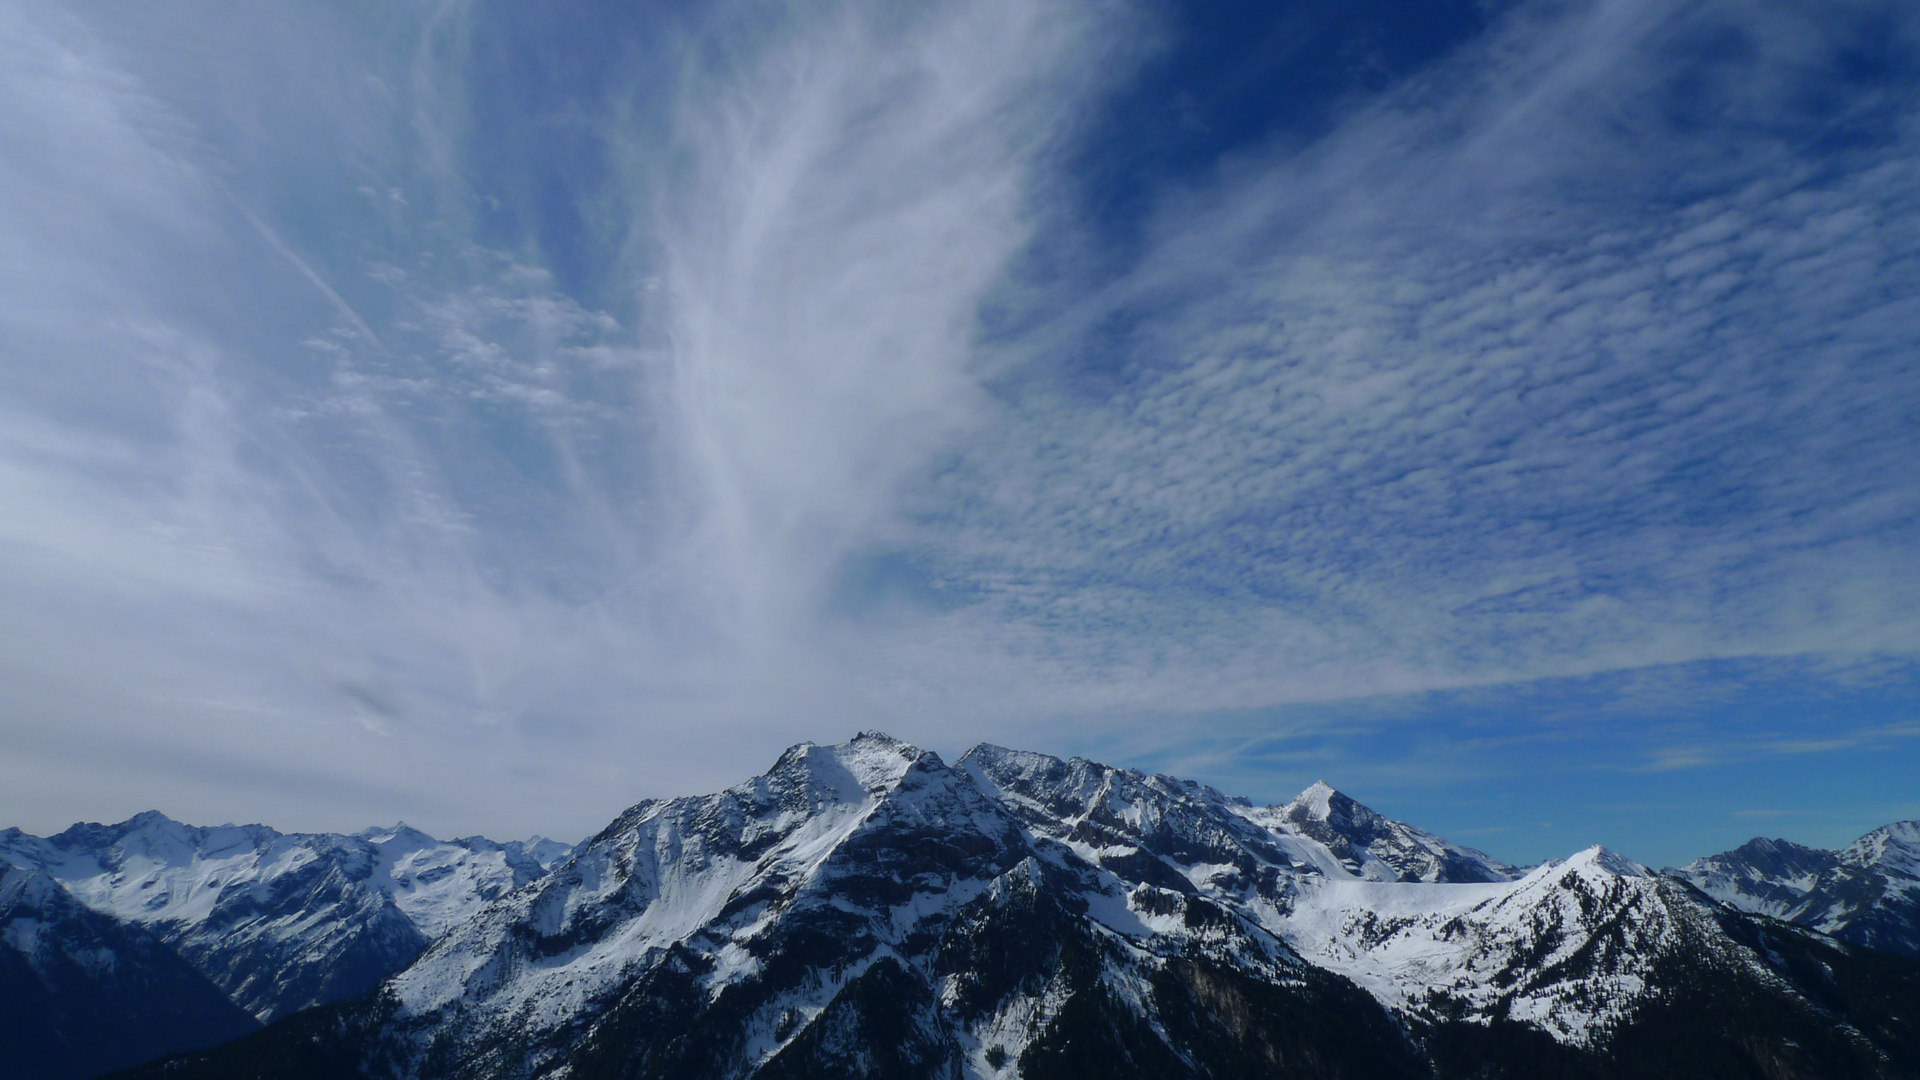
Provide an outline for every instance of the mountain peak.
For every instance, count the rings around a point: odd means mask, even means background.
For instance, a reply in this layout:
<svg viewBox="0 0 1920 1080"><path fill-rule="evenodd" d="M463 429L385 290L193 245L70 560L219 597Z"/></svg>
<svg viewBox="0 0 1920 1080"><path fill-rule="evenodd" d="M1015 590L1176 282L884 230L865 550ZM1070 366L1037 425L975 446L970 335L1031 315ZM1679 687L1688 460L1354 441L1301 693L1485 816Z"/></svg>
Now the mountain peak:
<svg viewBox="0 0 1920 1080"><path fill-rule="evenodd" d="M1866 865L1889 860L1904 862L1913 870L1920 861L1920 821L1899 821L1872 830L1844 849L1844 857L1857 864Z"/></svg>
<svg viewBox="0 0 1920 1080"><path fill-rule="evenodd" d="M879 731L862 731L840 745L824 746L809 741L796 744L784 752L766 774L768 778L842 800L857 801L895 786L917 762L929 759L938 762L938 756Z"/></svg>
<svg viewBox="0 0 1920 1080"><path fill-rule="evenodd" d="M1332 811L1335 799L1347 799L1344 795L1323 780L1317 780L1293 799L1290 805L1305 809L1312 820L1326 820Z"/></svg>
<svg viewBox="0 0 1920 1080"><path fill-rule="evenodd" d="M1029 751L1018 751L992 743L982 742L976 744L961 755L959 761L976 760L998 760L1017 755L1034 753Z"/></svg>
<svg viewBox="0 0 1920 1080"><path fill-rule="evenodd" d="M1687 881L1718 901L1747 912L1763 914L1828 933L1850 942L1920 957L1920 891L1911 885L1920 879L1920 822L1904 821L1876 828L1841 850L1811 848L1787 840L1755 838L1737 848L1663 872Z"/></svg>
<svg viewBox="0 0 1920 1080"><path fill-rule="evenodd" d="M1316 781L1285 807L1285 816L1298 824L1323 823L1337 829L1368 829L1382 820L1377 813L1323 781Z"/></svg>
<svg viewBox="0 0 1920 1080"><path fill-rule="evenodd" d="M1017 750L982 741L965 751L956 762L957 766L994 771L1051 770L1064 769L1070 764L1068 760L1035 751Z"/></svg>
<svg viewBox="0 0 1920 1080"><path fill-rule="evenodd" d="M868 745L909 750L917 749L904 741L876 729L866 729L857 733L843 745L851 746Z"/></svg>
<svg viewBox="0 0 1920 1080"><path fill-rule="evenodd" d="M417 844L434 844L441 843L437 839L409 825L402 820L391 826L374 826L353 834L354 838L365 840L379 847L397 841L405 841Z"/></svg>
<svg viewBox="0 0 1920 1080"><path fill-rule="evenodd" d="M1568 871L1577 871L1589 868L1619 877L1646 878L1655 876L1650 869L1597 843L1566 859L1558 868Z"/></svg>
<svg viewBox="0 0 1920 1080"><path fill-rule="evenodd" d="M131 842L140 845L182 843L195 831L193 827L174 820L157 810L146 810L114 825L95 822L77 822L50 839L55 845L69 848L102 846L115 843Z"/></svg>

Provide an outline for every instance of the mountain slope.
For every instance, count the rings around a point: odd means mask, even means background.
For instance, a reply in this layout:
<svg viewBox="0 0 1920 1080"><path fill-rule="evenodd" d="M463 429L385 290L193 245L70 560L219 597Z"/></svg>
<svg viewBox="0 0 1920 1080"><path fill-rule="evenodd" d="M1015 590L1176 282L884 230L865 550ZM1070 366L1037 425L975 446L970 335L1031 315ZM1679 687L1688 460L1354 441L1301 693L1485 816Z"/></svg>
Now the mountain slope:
<svg viewBox="0 0 1920 1080"><path fill-rule="evenodd" d="M116 825L79 824L51 838L32 837L13 828L0 833L0 861L46 872L90 908L151 929L249 1012L264 1020L363 993L416 958L433 938L468 919L488 902L544 874L561 847L548 842L501 845L480 838L444 843L403 826L351 835L283 834L260 825L193 828L150 811Z"/></svg>
<svg viewBox="0 0 1920 1080"><path fill-rule="evenodd" d="M1511 868L1379 816L1318 786L1285 807L1259 808L1184 781L981 746L955 763L870 732L840 747L795 746L765 775L715 795L638 804L553 874L498 900L364 1000L303 1015L225 1047L176 1060L166 1077L607 1078L1473 1076L1683 1077L1704 1076L1889 1077L1920 1075L1920 964L1847 946L1806 930L1733 912L1691 887L1597 848L1507 881Z"/></svg>
<svg viewBox="0 0 1920 1080"><path fill-rule="evenodd" d="M1875 829L1839 852L1811 849L1782 840L1756 839L1731 851L1664 872L1684 879L1716 899L1740 910L1764 914L1807 926L1846 941L1920 958L1920 822L1906 821Z"/></svg>
<svg viewBox="0 0 1920 1080"><path fill-rule="evenodd" d="M43 1080L89 1077L174 1052L215 1045L259 1027L255 1020L230 1002L221 991L152 934L83 907L46 873L0 865L0 1074Z"/></svg>
<svg viewBox="0 0 1920 1080"><path fill-rule="evenodd" d="M1920 1003L1920 966L1874 956L1777 922L1745 919L1685 885L1597 847L1543 866L1512 885L1445 886L1360 882L1331 883L1302 893L1286 921L1286 936L1307 958L1352 978L1439 1042L1458 1041L1471 1029L1475 1068L1530 1045L1514 1031L1546 1034L1558 1047L1587 1052L1587 1061L1570 1063L1574 1075L1665 1075L1674 1058L1693 1054L1701 1070L1816 1076L1912 1075L1920 1066L1920 1033L1911 1009ZM1504 1030L1510 1034L1490 1046L1481 1035Z"/></svg>
<svg viewBox="0 0 1920 1080"><path fill-rule="evenodd" d="M1518 877L1513 867L1382 816L1322 783L1282 806L1254 807L1194 783L983 745L958 762L1010 806L1035 833L1058 839L1136 887L1175 890L1237 913L1287 943L1309 962L1351 979L1435 1046L1461 1042L1461 1030L1514 1032L1500 1043L1555 1054L1567 1049L1576 1075L1618 1055L1637 1060L1633 1033L1657 1028L1656 1015L1713 1012L1714 1001L1687 998L1704 970L1730 994L1737 986L1777 1015L1775 1027L1826 1030L1818 997L1771 970L1771 953L1728 933L1712 901L1654 877L1646 868L1598 848ZM1873 966L1848 954L1833 961L1843 967ZM1895 980L1884 994L1897 1001L1905 984ZM1745 1034L1769 1046L1773 1037L1758 1029ZM1844 1055L1837 1077L1861 1064Z"/></svg>

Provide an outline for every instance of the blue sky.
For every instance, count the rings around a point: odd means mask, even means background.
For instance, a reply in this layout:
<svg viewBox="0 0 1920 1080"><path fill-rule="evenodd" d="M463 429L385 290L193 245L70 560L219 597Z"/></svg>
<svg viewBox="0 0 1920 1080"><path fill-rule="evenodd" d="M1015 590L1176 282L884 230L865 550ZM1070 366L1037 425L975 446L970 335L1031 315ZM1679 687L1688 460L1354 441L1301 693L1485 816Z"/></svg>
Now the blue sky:
<svg viewBox="0 0 1920 1080"><path fill-rule="evenodd" d="M638 798L713 789L764 767L784 745L878 726L951 755L982 740L1170 770L1264 799L1325 779L1383 810L1524 862L1603 841L1647 862L1673 862L1763 833L1835 844L1920 805L1920 15L1892 0L1500 3L564 3L20 2L0 2L0 742L0 818L36 831L158 807L184 819L343 829L400 817L439 833L584 835Z"/></svg>

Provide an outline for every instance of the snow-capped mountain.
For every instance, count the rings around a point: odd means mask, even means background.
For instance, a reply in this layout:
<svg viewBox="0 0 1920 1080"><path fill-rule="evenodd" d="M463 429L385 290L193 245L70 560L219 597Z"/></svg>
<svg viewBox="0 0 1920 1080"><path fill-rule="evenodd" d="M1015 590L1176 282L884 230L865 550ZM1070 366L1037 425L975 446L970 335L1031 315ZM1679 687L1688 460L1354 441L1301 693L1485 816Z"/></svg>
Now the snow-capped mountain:
<svg viewBox="0 0 1920 1080"><path fill-rule="evenodd" d="M1757 838L1736 849L1664 872L1683 878L1716 899L1734 907L1811 927L1840 939L1920 958L1920 822L1906 820L1875 829L1840 851L1813 849L1785 841Z"/></svg>
<svg viewBox="0 0 1920 1080"><path fill-rule="evenodd" d="M75 1080L146 1061L164 1054L215 1045L257 1028L258 1023L164 943L145 930L85 908L46 873L0 864L0 1075L39 1080Z"/></svg>
<svg viewBox="0 0 1920 1080"><path fill-rule="evenodd" d="M1389 820L1319 781L1278 812L1279 821L1269 825L1277 830L1289 828L1322 844L1340 860L1342 868L1367 880L1383 880L1460 883L1504 881L1519 877L1517 870L1476 850L1455 845L1416 827ZM1255 812L1257 822L1276 816L1270 808Z"/></svg>
<svg viewBox="0 0 1920 1080"><path fill-rule="evenodd" d="M1066 843L1086 858L1125 876L1134 865L1146 883L1161 884L1174 866L1197 887L1205 878L1238 876L1239 882L1254 887L1316 876L1378 880L1469 882L1504 881L1518 876L1513 867L1410 826L1388 820L1323 783L1316 783L1287 805L1258 807L1195 782L982 744L967 752L957 764L1037 833Z"/></svg>
<svg viewBox="0 0 1920 1080"><path fill-rule="evenodd" d="M1755 838L1737 849L1696 860L1684 867L1666 869L1663 873L1684 878L1714 898L1743 910L1789 920L1825 875L1839 866L1838 852L1812 848L1781 839Z"/></svg>
<svg viewBox="0 0 1920 1080"><path fill-rule="evenodd" d="M1091 1050L1178 1076L1183 1062L1334 1061L1350 1076L1417 1076L1417 1051L1382 1009L1346 982L1304 963L1270 933L1195 896L1132 883L1025 829L1007 804L937 756L871 732L838 747L796 746L765 775L713 796L643 803L627 812L556 873L506 898L442 940L366 1004L277 1028L272 1036L324 1048L324 1074L451 1076L1085 1076ZM1208 1001L1223 995L1243 1008L1245 1030L1236 1042L1212 1018ZM276 1053L269 1044L239 1044L227 1054Z"/></svg>
<svg viewBox="0 0 1920 1080"><path fill-rule="evenodd" d="M497 843L478 836L443 842L401 823L393 827L369 829L352 837L368 843L379 855L371 881L431 940L472 918L487 902L544 875L575 851L574 846L543 838Z"/></svg>
<svg viewBox="0 0 1920 1080"><path fill-rule="evenodd" d="M45 872L88 908L151 930L249 1012L263 1020L363 993L412 961L432 939L472 917L483 905L543 874L571 849L550 841L498 844L479 838L442 842L403 825L354 835L284 834L260 825L195 828L150 811L116 825L79 824L51 838L34 837L13 828L0 833L0 862Z"/></svg>
<svg viewBox="0 0 1920 1080"><path fill-rule="evenodd" d="M164 1076L587 1078L1435 1076L1920 1076L1920 965L1727 909L1691 887L1597 848L1526 873L1384 818L1319 784L1286 806L1255 807L1192 782L982 746L954 763L874 732L837 747L795 746L768 773L716 795L647 802L630 809L559 869L488 906L363 1000L297 1016L254 1037L172 1062Z"/></svg>

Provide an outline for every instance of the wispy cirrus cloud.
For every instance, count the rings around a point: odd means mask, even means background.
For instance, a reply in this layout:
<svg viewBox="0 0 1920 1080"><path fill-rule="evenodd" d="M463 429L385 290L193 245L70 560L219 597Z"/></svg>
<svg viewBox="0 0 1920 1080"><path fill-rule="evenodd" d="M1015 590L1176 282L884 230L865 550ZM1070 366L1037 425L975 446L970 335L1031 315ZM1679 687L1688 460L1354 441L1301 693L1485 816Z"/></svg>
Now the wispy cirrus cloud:
<svg viewBox="0 0 1920 1080"><path fill-rule="evenodd" d="M886 517L896 488L978 420L970 348L978 300L1030 234L1024 193L1076 96L1103 77L1097 12L1040 5L945 6L916 13L857 3L811 12L744 5L695 17L652 11L658 41L607 43L591 23L563 42L518 34L513 13L449 3L382 15L214 6L175 25L83 6L55 17L10 5L10 40L36 61L9 67L7 269L72 279L52 306L24 282L8 296L12 407L27 417L5 443L15 556L4 574L8 725L17 731L19 813L76 814L77 777L108 775L128 806L181 796L181 776L217 773L265 807L302 805L334 782L359 794L330 812L463 820L501 809L465 776L571 777L578 805L556 793L549 830L583 829L643 786L713 785L742 768L728 745L765 749L846 722L847 677L812 645L815 614L840 557ZM552 62L557 47L583 75L558 91L490 85L516 64ZM503 137L560 143L596 161L549 189L551 163ZM257 49L292 49L296 63L256 68ZM59 367L59 354L78 355L97 375ZM568 247L565 229L589 225L597 235ZM379 814L361 796L386 790Z"/></svg>
<svg viewBox="0 0 1920 1080"><path fill-rule="evenodd" d="M1739 737L1707 743L1656 747L1648 753L1643 768L1649 771L1668 771L1743 762L1765 757L1820 754L1871 747L1884 750L1897 750L1900 742L1920 737L1920 722L1894 722L1865 725L1828 725L1819 737L1792 735L1777 730L1754 733L1739 733Z"/></svg>

